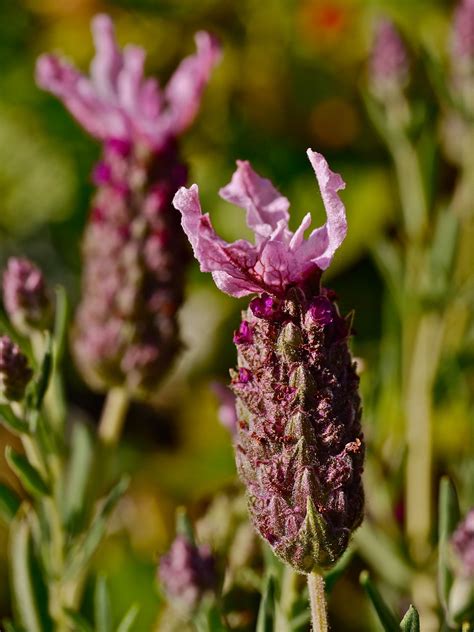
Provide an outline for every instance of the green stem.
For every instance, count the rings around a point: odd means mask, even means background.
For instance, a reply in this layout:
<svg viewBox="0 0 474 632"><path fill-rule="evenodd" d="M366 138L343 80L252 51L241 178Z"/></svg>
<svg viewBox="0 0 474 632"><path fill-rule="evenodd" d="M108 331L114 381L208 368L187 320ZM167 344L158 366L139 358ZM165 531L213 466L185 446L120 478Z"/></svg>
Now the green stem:
<svg viewBox="0 0 474 632"><path fill-rule="evenodd" d="M120 387L114 387L108 392L106 400L99 425L98 434L103 444L112 446L118 443L125 420L129 404L129 399L127 391Z"/></svg>
<svg viewBox="0 0 474 632"><path fill-rule="evenodd" d="M309 596L311 611L312 628L313 632L328 632L329 629L327 615L327 609L324 588L324 579L322 575L316 571L314 571L307 576Z"/></svg>
<svg viewBox="0 0 474 632"><path fill-rule="evenodd" d="M411 353L411 361L406 379L405 400L407 459L405 484L406 488L406 529L411 553L414 560L419 563L425 563L430 551L429 541L431 528L432 505L431 501L432 491L431 479L432 469L432 434L431 411L432 390L440 356L443 334L442 318L434 312L420 316Z"/></svg>
<svg viewBox="0 0 474 632"><path fill-rule="evenodd" d="M396 171L400 194L405 227L406 232L410 239L418 241L427 225L427 215L428 217L426 198L418 158L414 148L405 136L400 135L394 143L391 149Z"/></svg>

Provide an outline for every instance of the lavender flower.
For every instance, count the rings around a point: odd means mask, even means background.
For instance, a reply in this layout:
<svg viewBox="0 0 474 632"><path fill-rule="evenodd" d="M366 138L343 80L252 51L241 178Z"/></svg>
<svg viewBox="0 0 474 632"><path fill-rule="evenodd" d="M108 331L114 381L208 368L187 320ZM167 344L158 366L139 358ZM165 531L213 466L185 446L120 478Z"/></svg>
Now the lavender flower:
<svg viewBox="0 0 474 632"><path fill-rule="evenodd" d="M26 334L35 329L41 330L48 326L51 316L51 301L49 292L47 288L43 274L37 266L27 259L13 257L8 260L6 269L3 275L3 303L10 320L19 331Z"/></svg>
<svg viewBox="0 0 474 632"><path fill-rule="evenodd" d="M308 156L314 168L327 214L327 223L303 238L311 220L309 213L294 234L288 228L289 202L266 180L258 176L247 162L240 162L230 184L220 191L221 196L245 209L249 226L255 232L255 245L243 240L229 244L218 237L213 229L208 215L202 215L197 186L180 189L174 199L175 206L181 211L183 226L203 271L211 272L218 288L234 296L258 294L251 302L234 337L238 352L238 369L232 373L232 386L237 402L238 428L235 445L238 472L247 489L251 517L255 526L279 557L301 572L310 572L316 567L328 567L335 563L347 546L351 532L361 523L363 512L363 492L361 478L364 450L360 425L360 399L358 393L358 378L348 348L350 322L340 316L332 293L320 286L321 273L328 267L347 230L344 206L337 193L345 186L340 176L331 171L323 156L308 149Z"/></svg>
<svg viewBox="0 0 474 632"><path fill-rule="evenodd" d="M190 617L199 606L205 595L214 592L216 588L217 578L214 559L208 546L197 546L190 542L188 538L183 535L178 535L175 539L168 554L161 558L159 569L159 578L166 594L175 609L186 617Z"/></svg>
<svg viewBox="0 0 474 632"><path fill-rule="evenodd" d="M382 101L388 100L399 94L407 83L409 69L407 52L404 44L397 30L392 22L384 17L377 22L370 62L369 73L372 90L377 97Z"/></svg>
<svg viewBox="0 0 474 632"><path fill-rule="evenodd" d="M7 400L16 401L22 400L25 394L25 390L32 376L32 371L28 364L28 360L17 345L7 336L0 336L0 389L2 394Z"/></svg>
<svg viewBox="0 0 474 632"><path fill-rule="evenodd" d="M76 315L74 334L74 352L78 365L91 385L103 390L112 385L125 385L133 394L146 394L152 390L180 349L177 320L177 312L183 300L184 275L188 260L188 246L179 225L179 218L171 204L173 193L186 182L187 171L179 157L177 138L190 125L198 110L202 94L211 72L219 57L219 47L209 34L200 31L196 36L197 53L183 60L163 91L154 79L143 77L145 52L137 46L127 46L121 51L116 44L112 22L105 14L93 19L92 28L96 49L89 77L85 77L65 61L47 54L37 61L37 78L39 85L58 96L83 127L104 144L102 158L93 171L93 182L98 186L84 240L83 298Z"/></svg>
<svg viewBox="0 0 474 632"><path fill-rule="evenodd" d="M474 506L467 514L464 520L458 526L452 537L452 544L457 557L461 565L461 574L465 577L474 579Z"/></svg>

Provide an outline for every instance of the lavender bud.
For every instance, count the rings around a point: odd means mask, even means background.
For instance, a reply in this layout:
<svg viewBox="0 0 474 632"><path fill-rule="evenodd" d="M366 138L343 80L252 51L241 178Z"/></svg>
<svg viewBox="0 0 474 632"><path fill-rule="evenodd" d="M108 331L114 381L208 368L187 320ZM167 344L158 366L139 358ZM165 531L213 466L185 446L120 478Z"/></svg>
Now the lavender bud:
<svg viewBox="0 0 474 632"><path fill-rule="evenodd" d="M339 315L336 305L323 293L315 297L299 288L288 289L278 306L279 318L274 318L274 313L250 308L242 315L252 335L238 343L238 373L233 373L232 387L237 399L238 433L236 440L236 455L238 472L248 491L250 513L254 525L280 558L301 572L311 572L314 567L331 567L344 552L352 532L362 522L364 499L361 479L364 451L360 422L361 410L356 370L348 348L349 324Z"/></svg>
<svg viewBox="0 0 474 632"><path fill-rule="evenodd" d="M465 577L474 579L474 506L467 514L464 520L458 526L452 537L452 545L460 565L460 574Z"/></svg>
<svg viewBox="0 0 474 632"><path fill-rule="evenodd" d="M22 400L25 394L25 390L32 376L32 371L28 364L28 360L17 345L7 336L0 336L0 389L2 394L7 400L16 401Z"/></svg>
<svg viewBox="0 0 474 632"><path fill-rule="evenodd" d="M405 46L393 23L385 17L377 21L369 68L369 73L371 88L375 96L382 101L388 101L399 95L407 83L409 70L408 58Z"/></svg>
<svg viewBox="0 0 474 632"><path fill-rule="evenodd" d="M168 598L173 606L183 617L188 618L196 611L206 594L211 594L216 590L217 578L215 567L215 561L208 546L195 546L185 535L178 535L175 539L169 552L161 558L159 569L159 579Z"/></svg>
<svg viewBox="0 0 474 632"><path fill-rule="evenodd" d="M41 330L48 326L51 318L52 308L50 296L43 274L37 266L27 259L13 257L8 260L6 269L3 275L3 300L5 309L15 327L22 333L27 334L34 330Z"/></svg>

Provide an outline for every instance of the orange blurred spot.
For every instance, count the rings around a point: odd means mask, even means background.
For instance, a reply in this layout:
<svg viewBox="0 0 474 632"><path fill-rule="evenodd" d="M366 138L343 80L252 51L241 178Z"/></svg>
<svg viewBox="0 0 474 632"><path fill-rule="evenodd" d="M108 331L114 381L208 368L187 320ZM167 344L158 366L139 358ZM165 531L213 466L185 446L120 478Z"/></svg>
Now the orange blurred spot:
<svg viewBox="0 0 474 632"><path fill-rule="evenodd" d="M319 143L327 147L340 148L350 145L355 139L358 133L360 126L359 118L356 110L349 102L339 97L335 97L320 102L314 108L310 118L310 128Z"/></svg>
<svg viewBox="0 0 474 632"><path fill-rule="evenodd" d="M350 19L350 12L348 7L336 2L327 1L321 2L312 1L304 6L301 11L302 24L305 29L315 35L322 35L328 37L332 37L340 35L345 29Z"/></svg>

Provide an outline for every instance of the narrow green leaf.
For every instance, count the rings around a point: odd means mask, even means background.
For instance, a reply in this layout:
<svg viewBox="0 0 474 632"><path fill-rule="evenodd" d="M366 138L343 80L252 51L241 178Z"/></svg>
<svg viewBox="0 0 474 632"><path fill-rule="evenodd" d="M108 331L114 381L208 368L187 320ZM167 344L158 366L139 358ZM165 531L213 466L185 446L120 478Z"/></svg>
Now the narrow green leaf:
<svg viewBox="0 0 474 632"><path fill-rule="evenodd" d="M261 600L258 615L256 630L256 632L273 632L274 628L275 614L275 580L272 574L267 579L263 594Z"/></svg>
<svg viewBox="0 0 474 632"><path fill-rule="evenodd" d="M52 629L46 614L41 607L44 602L44 595L39 594L38 585L37 569L35 569L32 551L30 530L26 515L26 510L20 510L12 524L10 532L9 555L10 579L15 615L20 625L24 627L28 632L45 632Z"/></svg>
<svg viewBox="0 0 474 632"><path fill-rule="evenodd" d="M129 481L129 477L123 477L109 493L105 499L101 501L91 521L90 527L83 537L79 541L77 545L70 550L66 567L67 567L66 576L69 577L73 575L90 560L105 533L109 516L128 487Z"/></svg>
<svg viewBox="0 0 474 632"><path fill-rule="evenodd" d="M20 498L7 486L0 482L0 517L8 527L15 516L21 504Z"/></svg>
<svg viewBox="0 0 474 632"><path fill-rule="evenodd" d="M458 249L459 223L458 216L449 208L440 210L438 215L433 236L430 254L431 278L430 283L433 287L431 291L436 292L439 296L444 297L448 291L453 266Z"/></svg>
<svg viewBox="0 0 474 632"><path fill-rule="evenodd" d="M69 311L68 299L65 290L62 286L57 286L55 290L56 294L55 316L54 329L54 355L55 367L58 367L63 357L66 342Z"/></svg>
<svg viewBox="0 0 474 632"><path fill-rule="evenodd" d="M190 520L184 507L178 507L176 511L176 533L185 537L193 544L195 543L194 531Z"/></svg>
<svg viewBox="0 0 474 632"><path fill-rule="evenodd" d="M23 628L19 626L18 626L11 621L7 620L3 620L2 622L5 632L28 632Z"/></svg>
<svg viewBox="0 0 474 632"><path fill-rule="evenodd" d="M77 613L69 609L65 610L67 616L74 628L73 628L75 632L94 632L93 627L88 623L86 619Z"/></svg>
<svg viewBox="0 0 474 632"><path fill-rule="evenodd" d="M360 582L371 602L377 614L385 632L399 632L400 628L396 618L390 609L384 601L378 590L372 582L369 575L368 571L363 571L360 576Z"/></svg>
<svg viewBox="0 0 474 632"><path fill-rule="evenodd" d="M130 632L135 621L139 613L140 608L137 604L133 604L125 614L118 626L116 632Z"/></svg>
<svg viewBox="0 0 474 632"><path fill-rule="evenodd" d="M96 632L112 632L112 620L110 598L105 577L99 576L96 582L96 586L94 596L94 610L95 628Z"/></svg>
<svg viewBox="0 0 474 632"><path fill-rule="evenodd" d="M411 605L402 620L400 625L400 629L404 632L420 632L420 622L419 615L416 609L413 605Z"/></svg>
<svg viewBox="0 0 474 632"><path fill-rule="evenodd" d="M86 497L89 484L94 452L94 446L92 437L90 432L86 425L82 423L75 423L72 430L71 443L71 452L67 475L65 490L65 495L64 514L68 525L73 532L75 532L82 527L83 518L88 509L88 505Z"/></svg>
<svg viewBox="0 0 474 632"><path fill-rule="evenodd" d="M13 451L13 449L8 445L5 451L6 460L13 472L14 472L21 482L26 491L35 497L39 497L50 494L49 488L39 473L29 462L26 457Z"/></svg>
<svg viewBox="0 0 474 632"><path fill-rule="evenodd" d="M34 409L39 410L41 406L48 387L51 375L53 362L52 351L52 345L53 339L48 333L46 344L46 350L38 374L35 379L31 388L32 406Z"/></svg>
<svg viewBox="0 0 474 632"><path fill-rule="evenodd" d="M25 434L29 433L29 427L27 423L17 417L9 405L4 403L0 403L0 422L3 426L16 435Z"/></svg>
<svg viewBox="0 0 474 632"><path fill-rule="evenodd" d="M453 582L453 577L449 563L449 544L450 538L458 523L460 518L460 513L457 495L455 488L449 477L445 476L440 480L439 500L438 533L438 589L440 601L445 612L448 612L449 595Z"/></svg>

